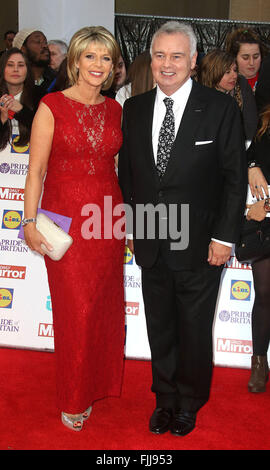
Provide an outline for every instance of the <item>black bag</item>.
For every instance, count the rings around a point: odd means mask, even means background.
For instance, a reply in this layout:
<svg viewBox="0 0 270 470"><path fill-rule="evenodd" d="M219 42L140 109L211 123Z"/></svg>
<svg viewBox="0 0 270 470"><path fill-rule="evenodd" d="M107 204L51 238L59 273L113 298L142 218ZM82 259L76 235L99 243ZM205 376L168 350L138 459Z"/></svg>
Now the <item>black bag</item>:
<svg viewBox="0 0 270 470"><path fill-rule="evenodd" d="M270 256L270 222L269 218L265 218L262 222L258 222L253 220L247 220L245 217L242 227L241 231L240 240L235 246L235 256L239 262L251 263L260 259Z"/></svg>

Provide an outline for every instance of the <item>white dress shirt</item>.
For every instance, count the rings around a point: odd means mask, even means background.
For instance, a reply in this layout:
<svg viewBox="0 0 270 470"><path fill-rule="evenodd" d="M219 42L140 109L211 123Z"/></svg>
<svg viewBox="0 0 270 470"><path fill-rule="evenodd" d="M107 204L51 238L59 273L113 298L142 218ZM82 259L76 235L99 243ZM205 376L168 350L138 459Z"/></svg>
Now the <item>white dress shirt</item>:
<svg viewBox="0 0 270 470"><path fill-rule="evenodd" d="M152 133L152 141L155 163L157 163L157 157L158 141L160 129L166 113L166 106L163 100L167 97L157 85L157 90L154 108L153 118ZM192 87L192 80L190 77L176 92L169 97L174 101L173 105L173 109L175 120L175 137L176 137L181 121L184 112ZM232 244L227 242L222 241L212 238L212 240L232 248Z"/></svg>
<svg viewBox="0 0 270 470"><path fill-rule="evenodd" d="M157 90L154 108L153 119L152 134L153 150L154 154L155 162L157 161L157 155L158 141L160 129L166 113L166 106L163 100L167 97L161 90L157 84ZM175 119L175 137L176 137L181 121L192 87L192 80L188 79L175 93L169 97L174 101L173 108L174 115Z"/></svg>

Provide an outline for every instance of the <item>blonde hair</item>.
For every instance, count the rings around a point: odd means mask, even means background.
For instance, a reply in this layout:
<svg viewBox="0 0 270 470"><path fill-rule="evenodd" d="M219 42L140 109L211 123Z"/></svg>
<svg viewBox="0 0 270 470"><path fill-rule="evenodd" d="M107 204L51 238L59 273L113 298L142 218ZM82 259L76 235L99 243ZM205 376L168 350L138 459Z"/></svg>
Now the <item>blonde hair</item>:
<svg viewBox="0 0 270 470"><path fill-rule="evenodd" d="M270 123L270 104L269 104L265 106L260 115L260 126L258 130L256 135L256 139L260 140L264 133L268 131L269 131Z"/></svg>
<svg viewBox="0 0 270 470"><path fill-rule="evenodd" d="M85 27L76 32L71 39L67 56L67 73L71 86L78 82L78 69L76 65L78 62L81 55L86 49L91 42L99 43L106 47L112 59L113 64L113 68L112 72L104 83L102 89L106 90L110 88L114 79L115 69L120 56L120 49L113 35L105 28L101 26L93 26L89 27Z"/></svg>

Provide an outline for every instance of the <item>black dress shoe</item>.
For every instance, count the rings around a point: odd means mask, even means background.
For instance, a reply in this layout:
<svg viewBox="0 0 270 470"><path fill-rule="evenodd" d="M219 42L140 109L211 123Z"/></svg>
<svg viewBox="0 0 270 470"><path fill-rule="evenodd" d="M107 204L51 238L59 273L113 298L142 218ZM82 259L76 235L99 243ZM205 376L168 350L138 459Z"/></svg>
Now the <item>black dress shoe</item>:
<svg viewBox="0 0 270 470"><path fill-rule="evenodd" d="M191 432L195 427L196 419L196 413L183 411L179 411L174 414L172 418L170 430L173 435L180 436L184 436Z"/></svg>
<svg viewBox="0 0 270 470"><path fill-rule="evenodd" d="M152 433L158 434L162 434L166 432L170 429L172 415L172 411L162 408L156 408L154 411L153 415L151 416L149 424L149 428Z"/></svg>

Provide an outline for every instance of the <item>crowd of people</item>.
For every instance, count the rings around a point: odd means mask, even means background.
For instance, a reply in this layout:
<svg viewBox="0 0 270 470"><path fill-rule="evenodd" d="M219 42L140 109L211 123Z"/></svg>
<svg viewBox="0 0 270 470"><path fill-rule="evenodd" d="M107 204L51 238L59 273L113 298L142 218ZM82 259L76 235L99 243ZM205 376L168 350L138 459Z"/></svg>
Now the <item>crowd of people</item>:
<svg viewBox="0 0 270 470"><path fill-rule="evenodd" d="M0 75L0 151L8 146L15 127L19 135L18 145L30 144L29 170L25 186L24 230L26 243L34 251L42 255L52 248L36 227L37 208L42 194L42 208L73 218L70 233L74 243L61 260L56 262L44 256L52 301L59 404L63 424L74 431L80 431L89 417L95 400L120 395L124 354L124 297L122 271L125 239L115 235L88 240L82 236L82 208L91 202L102 208L104 196L111 195L113 207L123 202L133 208L136 221L136 204L177 204L177 220L181 220L181 204L189 204L189 243L183 250L171 249L172 239L136 237L136 233L127 233L128 244L142 270L142 286L152 365L152 390L156 397L156 406L149 422L150 432L161 434L168 431L182 437L195 429L197 413L209 398L212 373L212 327L222 268L230 256L233 244L238 241L245 207L247 183L258 202L248 209L247 218L268 223L266 204L269 196L270 174L270 58L256 33L249 29L236 29L229 33L223 50L214 48L198 60L195 34L190 26L172 21L162 26L153 36L150 49L139 54L128 68L113 34L102 27L84 27L74 34L69 45L60 40L49 40L40 30L7 31L5 35L6 50L1 52ZM253 354L248 388L250 392L264 392L269 375L267 353L270 337L270 323L267 276L270 271L270 257L252 263L255 295L252 317ZM80 308L74 311L79 286L80 290ZM157 234L161 224L171 224L159 220L155 228Z"/></svg>

